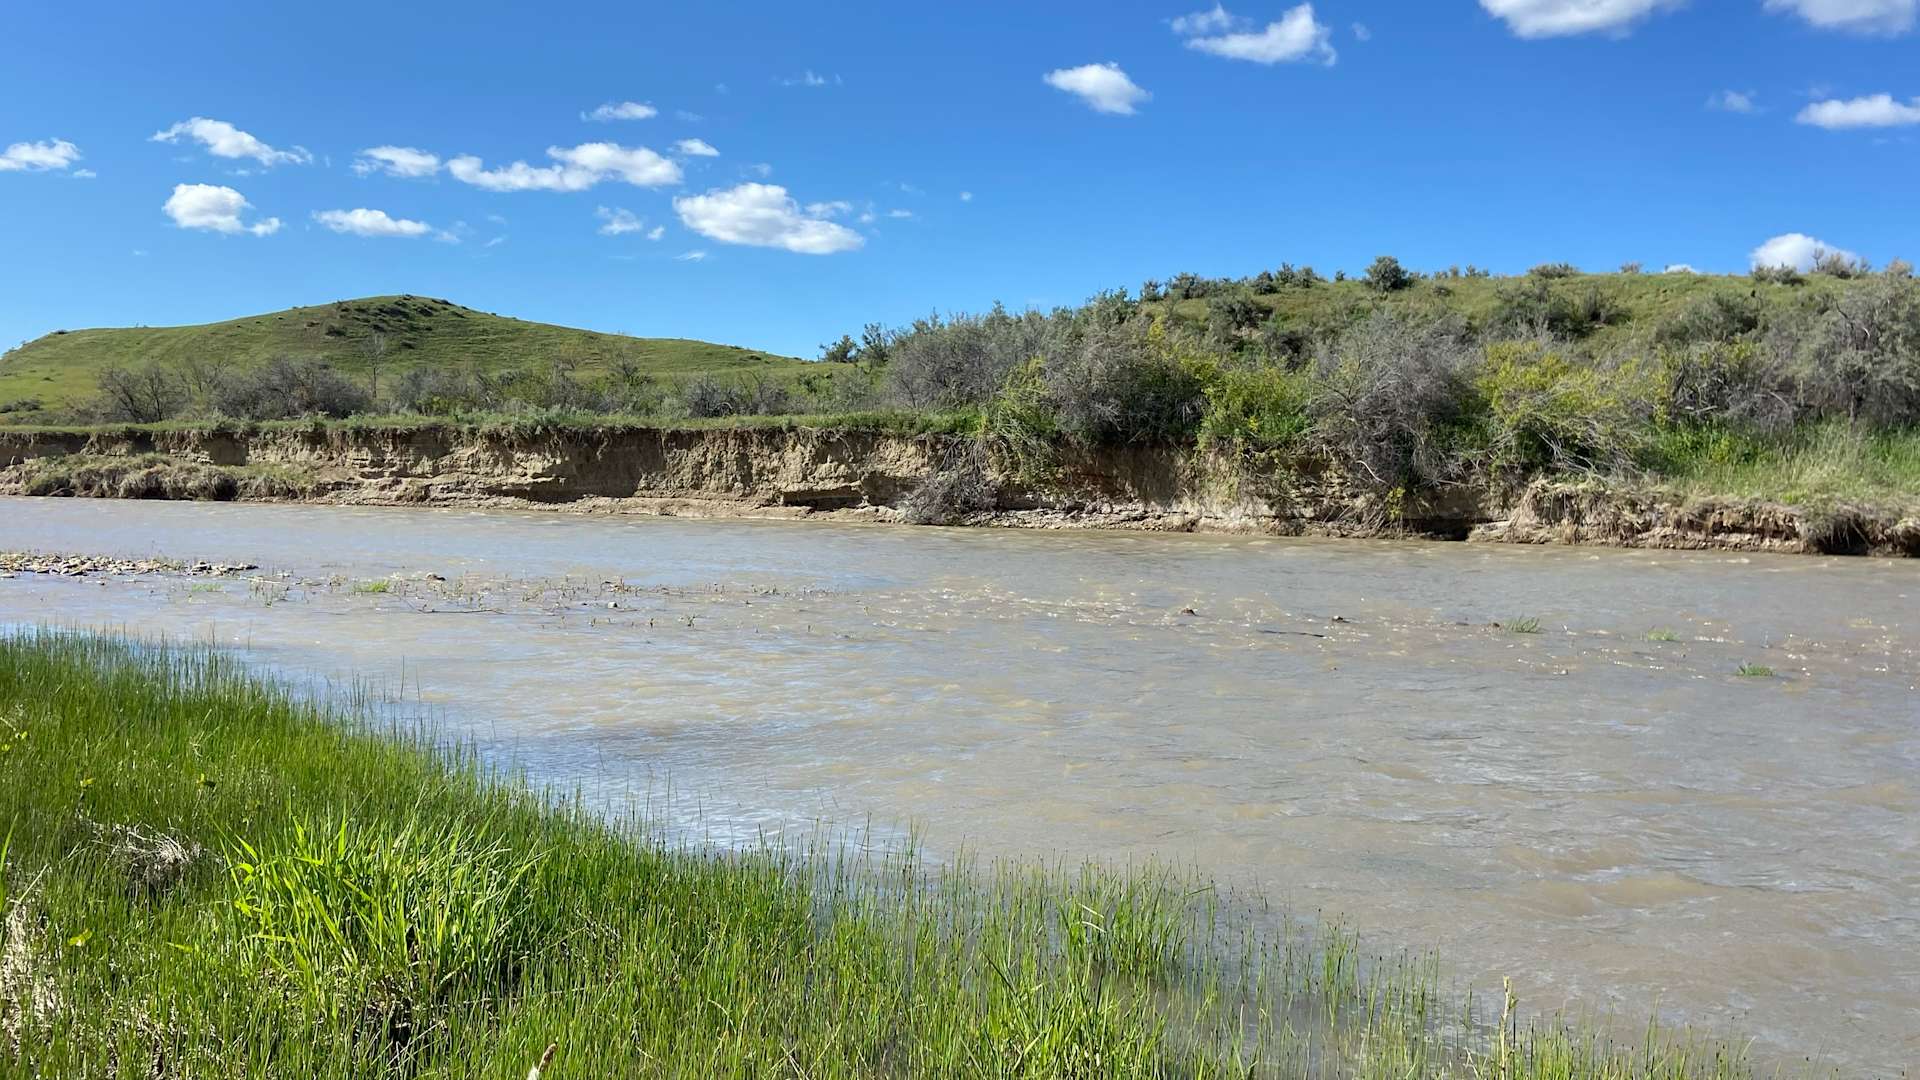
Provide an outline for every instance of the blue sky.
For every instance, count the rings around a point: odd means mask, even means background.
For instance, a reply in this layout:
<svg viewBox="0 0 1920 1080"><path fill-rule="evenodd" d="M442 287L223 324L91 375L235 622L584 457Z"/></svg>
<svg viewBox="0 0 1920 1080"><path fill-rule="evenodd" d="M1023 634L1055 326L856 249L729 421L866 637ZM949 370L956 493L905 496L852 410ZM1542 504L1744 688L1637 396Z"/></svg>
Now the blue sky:
<svg viewBox="0 0 1920 1080"><path fill-rule="evenodd" d="M1064 303L1180 270L1241 276L1286 261L1355 271L1382 252L1424 269L1471 263L1512 272L1546 260L1743 272L1763 243L1772 257L1800 259L1815 240L1875 260L1920 256L1920 41L1914 0L1325 0L1202 7L1196 3L748 4L338 3L296 14L260 4L19 5L8 14L9 59L0 74L0 345L77 326L198 322L359 295L412 292L533 319L636 334L703 338L802 355L871 319L896 323L930 311Z"/></svg>

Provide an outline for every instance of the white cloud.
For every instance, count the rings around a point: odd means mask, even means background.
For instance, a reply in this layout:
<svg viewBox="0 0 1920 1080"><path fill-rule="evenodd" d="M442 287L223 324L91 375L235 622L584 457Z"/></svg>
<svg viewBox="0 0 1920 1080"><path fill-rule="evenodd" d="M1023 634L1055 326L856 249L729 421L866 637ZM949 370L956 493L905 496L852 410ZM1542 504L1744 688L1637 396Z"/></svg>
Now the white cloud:
<svg viewBox="0 0 1920 1080"><path fill-rule="evenodd" d="M212 156L230 159L251 159L266 167L281 164L306 164L312 162L312 155L300 146L287 151L278 150L228 122L200 117L193 117L154 134L149 141L176 143L183 138L201 143Z"/></svg>
<svg viewBox="0 0 1920 1080"><path fill-rule="evenodd" d="M591 111L580 114L583 120L602 122L649 119L658 115L658 110L650 104L629 101L604 103Z"/></svg>
<svg viewBox="0 0 1920 1080"><path fill-rule="evenodd" d="M1746 92L1723 90L1713 94L1707 99L1706 107L1712 110L1743 114L1751 114L1757 112L1756 94L1750 91Z"/></svg>
<svg viewBox="0 0 1920 1080"><path fill-rule="evenodd" d="M707 259L707 252L703 250L690 250L674 258L678 261L698 262Z"/></svg>
<svg viewBox="0 0 1920 1080"><path fill-rule="evenodd" d="M83 156L75 144L59 139L31 143L22 142L9 145L0 155L0 171L38 171L65 170Z"/></svg>
<svg viewBox="0 0 1920 1080"><path fill-rule="evenodd" d="M820 75L808 68L802 75L780 80L781 85L788 86L820 87L840 84L842 80L838 75L828 77Z"/></svg>
<svg viewBox="0 0 1920 1080"><path fill-rule="evenodd" d="M644 231L645 221L626 209L601 206L596 208L595 215L603 223L598 230L600 235L614 236Z"/></svg>
<svg viewBox="0 0 1920 1080"><path fill-rule="evenodd" d="M677 141L675 148L680 154L699 157L718 157L720 152L711 145L698 138L688 138Z"/></svg>
<svg viewBox="0 0 1920 1080"><path fill-rule="evenodd" d="M656 226L647 232L646 237L649 241L658 241L662 239L666 232L666 226Z"/></svg>
<svg viewBox="0 0 1920 1080"><path fill-rule="evenodd" d="M818 216L805 214L782 186L748 182L729 189L714 189L702 195L675 198L672 204L685 225L698 234L726 243L779 248L796 253L821 255L858 249L865 240L851 229Z"/></svg>
<svg viewBox="0 0 1920 1080"><path fill-rule="evenodd" d="M1701 272L1689 264L1681 263L1675 263L1665 267L1662 273L1667 274L1697 274Z"/></svg>
<svg viewBox="0 0 1920 1080"><path fill-rule="evenodd" d="M1751 252L1751 265L1756 268L1769 268L1788 267L1803 271L1810 270L1817 258L1823 255L1837 255L1852 261L1858 261L1860 256L1801 233L1788 233L1771 238Z"/></svg>
<svg viewBox="0 0 1920 1080"><path fill-rule="evenodd" d="M888 211L886 216L891 219L909 219L914 217L913 211L903 209L893 209Z"/></svg>
<svg viewBox="0 0 1920 1080"><path fill-rule="evenodd" d="M619 181L642 187L659 187L680 183L682 176L680 166L645 147L625 148L611 142L585 143L572 148L550 147L545 152L558 163L550 166L532 166L521 160L490 171L477 156L463 155L448 160L446 169L458 180L493 192L540 190L571 192L585 190L603 181Z"/></svg>
<svg viewBox="0 0 1920 1080"><path fill-rule="evenodd" d="M83 168L74 171L71 175L76 179L92 179L97 178L97 173L90 169Z"/></svg>
<svg viewBox="0 0 1920 1080"><path fill-rule="evenodd" d="M809 203L805 208L806 216L818 218L829 218L849 213L853 210L852 204L844 200Z"/></svg>
<svg viewBox="0 0 1920 1080"><path fill-rule="evenodd" d="M973 192L969 191L961 191L958 196L960 201L965 202L970 202L973 200L974 196Z"/></svg>
<svg viewBox="0 0 1920 1080"><path fill-rule="evenodd" d="M1368 25L1360 22L1354 22L1351 28L1354 35L1357 40L1364 43L1372 40L1372 31Z"/></svg>
<svg viewBox="0 0 1920 1080"><path fill-rule="evenodd" d="M1134 83L1117 63L1107 62L1060 69L1047 73L1043 78L1047 85L1079 97L1090 107L1099 112L1122 115L1134 115L1135 106L1150 99L1152 95Z"/></svg>
<svg viewBox="0 0 1920 1080"><path fill-rule="evenodd" d="M399 178L419 178L434 175L440 169L440 161L436 154L415 148L386 145L362 150L351 166L353 172L361 176L379 173Z"/></svg>
<svg viewBox="0 0 1920 1080"><path fill-rule="evenodd" d="M1538 38L1600 32L1623 34L1634 24L1660 11L1682 6L1687 0L1480 0L1483 10L1507 23L1513 33L1523 38Z"/></svg>
<svg viewBox="0 0 1920 1080"><path fill-rule="evenodd" d="M1197 12L1175 18L1170 21L1171 28L1176 35L1188 36L1218 33L1231 28L1235 22L1234 18L1221 4L1217 3L1211 10Z"/></svg>
<svg viewBox="0 0 1920 1080"><path fill-rule="evenodd" d="M764 179L771 176L774 171L773 167L768 163L756 163L748 167L750 171Z"/></svg>
<svg viewBox="0 0 1920 1080"><path fill-rule="evenodd" d="M1766 10L1778 12L1792 12L1817 28L1864 33L1898 34L1912 29L1920 12L1920 0L1766 0Z"/></svg>
<svg viewBox="0 0 1920 1080"><path fill-rule="evenodd" d="M1809 104L1795 117L1798 123L1822 127L1831 130L1904 126L1920 124L1920 97L1903 104L1887 92L1848 100L1833 99Z"/></svg>
<svg viewBox="0 0 1920 1080"><path fill-rule="evenodd" d="M1331 46L1331 28L1316 21L1312 3L1303 3L1285 12L1280 20L1267 24L1264 29L1254 31L1246 21L1231 15L1218 5L1212 12L1175 21L1175 31L1184 33L1179 24L1195 25L1192 21L1203 16L1209 29L1217 31L1187 38L1186 47L1223 57L1270 65L1313 58L1331 66L1337 59L1337 53Z"/></svg>
<svg viewBox="0 0 1920 1080"><path fill-rule="evenodd" d="M423 236L432 232L432 227L424 222L394 217L379 209L358 208L350 210L326 210L313 213L313 219L333 232L371 238L389 237L412 238Z"/></svg>
<svg viewBox="0 0 1920 1080"><path fill-rule="evenodd" d="M489 249L500 245L508 241L508 237L504 235L492 238L485 242L484 247Z"/></svg>
<svg viewBox="0 0 1920 1080"><path fill-rule="evenodd" d="M241 213L252 206L241 193L229 187L201 184L177 184L162 210L182 229L202 229L229 234L246 233L257 236L271 235L281 227L281 219L270 217L247 226L241 220Z"/></svg>

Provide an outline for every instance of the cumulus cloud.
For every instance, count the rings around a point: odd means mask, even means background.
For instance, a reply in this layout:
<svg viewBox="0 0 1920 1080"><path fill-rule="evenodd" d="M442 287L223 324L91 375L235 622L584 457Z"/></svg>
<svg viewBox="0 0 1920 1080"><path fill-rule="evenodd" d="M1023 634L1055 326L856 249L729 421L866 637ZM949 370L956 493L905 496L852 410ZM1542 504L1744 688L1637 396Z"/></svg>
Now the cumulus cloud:
<svg viewBox="0 0 1920 1080"><path fill-rule="evenodd" d="M1751 114L1757 112L1756 94L1750 91L1746 92L1723 90L1710 95L1706 103L1707 109L1742 114Z"/></svg>
<svg viewBox="0 0 1920 1080"><path fill-rule="evenodd" d="M595 142L569 148L549 147L546 152L557 163L549 166L532 166L521 160L490 171L479 157L465 154L448 160L447 171L460 181L489 191L504 192L538 190L571 192L585 190L605 181L618 181L641 187L662 187L681 182L681 166L645 147L626 148L610 142Z"/></svg>
<svg viewBox="0 0 1920 1080"><path fill-rule="evenodd" d="M173 144L185 139L200 143L215 157L231 159L251 159L264 166L283 164L306 164L312 162L312 154L298 146L286 151L279 150L228 122L200 117L193 117L154 134L149 140Z"/></svg>
<svg viewBox="0 0 1920 1080"><path fill-rule="evenodd" d="M313 213L316 222L337 233L373 238L387 237L412 238L428 235L433 228L424 222L400 218L395 218L378 209L358 208L350 210L326 210Z"/></svg>
<svg viewBox="0 0 1920 1080"><path fill-rule="evenodd" d="M257 236L271 235L281 227L281 220L272 216L249 225L242 223L241 214L252 206L241 193L229 187L203 184L177 184L162 209L181 229L200 229L229 234L245 233Z"/></svg>
<svg viewBox="0 0 1920 1080"><path fill-rule="evenodd" d="M602 235L615 236L644 231L645 221L626 209L602 206L596 208L595 215L603 223L597 231Z"/></svg>
<svg viewBox="0 0 1920 1080"><path fill-rule="evenodd" d="M699 157L719 157L719 151L713 146L698 138L688 138L677 141L674 148L683 155Z"/></svg>
<svg viewBox="0 0 1920 1080"><path fill-rule="evenodd" d="M1687 0L1480 0L1483 10L1507 23L1512 32L1521 38L1538 38L1598 32L1624 34L1631 26L1661 11L1681 7Z"/></svg>
<svg viewBox="0 0 1920 1080"><path fill-rule="evenodd" d="M729 189L713 189L702 195L675 198L672 203L682 222L695 233L726 243L777 248L797 253L821 255L854 250L864 245L863 236L822 216L806 214L781 186L748 182Z"/></svg>
<svg viewBox="0 0 1920 1080"><path fill-rule="evenodd" d="M1120 115L1134 115L1137 105L1151 99L1151 94L1135 84L1116 62L1105 62L1055 70L1043 76L1046 84L1080 98L1095 111Z"/></svg>
<svg viewBox="0 0 1920 1080"><path fill-rule="evenodd" d="M1795 117L1798 123L1834 130L1858 128L1878 128L1904 126L1920 124L1920 97L1902 103L1887 92L1848 100L1833 99L1809 104Z"/></svg>
<svg viewBox="0 0 1920 1080"><path fill-rule="evenodd" d="M1285 12L1279 20L1269 23L1262 29L1256 29L1247 21L1231 14L1217 4L1212 11L1199 13L1174 20L1174 31L1185 36L1187 47L1222 57L1269 65L1311 59L1330 65L1336 62L1337 54L1331 44L1332 28L1317 21L1312 3L1303 3Z"/></svg>
<svg viewBox="0 0 1920 1080"><path fill-rule="evenodd" d="M1766 0L1766 10L1796 14L1810 24L1819 28L1870 34L1900 34L1912 29L1920 12L1920 0Z"/></svg>
<svg viewBox="0 0 1920 1080"><path fill-rule="evenodd" d="M658 241L662 239L666 232L665 226L656 226L647 232L646 237L649 241Z"/></svg>
<svg viewBox="0 0 1920 1080"><path fill-rule="evenodd" d="M1751 253L1751 265L1755 268L1790 268L1802 271L1810 270L1818 258L1824 255L1837 255L1852 261L1859 261L1859 255L1798 232L1776 236L1766 241Z"/></svg>
<svg viewBox="0 0 1920 1080"><path fill-rule="evenodd" d="M420 178L434 175L440 169L440 161L436 154L414 148L387 145L361 150L351 167L357 175L366 176L378 173L400 178Z"/></svg>
<svg viewBox="0 0 1920 1080"><path fill-rule="evenodd" d="M60 139L50 141L13 143L0 153L0 171L42 171L65 170L83 156L76 144Z"/></svg>
<svg viewBox="0 0 1920 1080"><path fill-rule="evenodd" d="M600 122L649 119L658 115L658 110L650 104L629 101L605 103L590 111L581 113L582 119Z"/></svg>
<svg viewBox="0 0 1920 1080"><path fill-rule="evenodd" d="M1699 272L1695 267L1685 263L1675 263L1665 267L1662 273L1669 274L1698 274Z"/></svg>

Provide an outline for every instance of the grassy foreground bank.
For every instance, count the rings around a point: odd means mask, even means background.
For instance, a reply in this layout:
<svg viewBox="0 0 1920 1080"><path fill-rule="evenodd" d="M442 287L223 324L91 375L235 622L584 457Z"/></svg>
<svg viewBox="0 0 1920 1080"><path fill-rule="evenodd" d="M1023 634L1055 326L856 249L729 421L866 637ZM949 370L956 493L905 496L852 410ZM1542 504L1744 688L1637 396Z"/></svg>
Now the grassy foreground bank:
<svg viewBox="0 0 1920 1080"><path fill-rule="evenodd" d="M148 650L98 638L40 632L0 639L0 1075L14 1076L522 1077L545 1059L541 1077L680 1076L1218 1076L1668 1080L1751 1075L1734 1054L1649 1037L1625 1050L1559 1028L1471 1027L1441 1001L1430 962L1365 960L1346 934L1275 934L1259 942L1232 929L1214 890L1166 873L1000 867L927 875L909 861L836 852L723 854L675 849L638 826L610 825L489 775L474 761L380 734L360 717L308 707L211 653Z"/></svg>

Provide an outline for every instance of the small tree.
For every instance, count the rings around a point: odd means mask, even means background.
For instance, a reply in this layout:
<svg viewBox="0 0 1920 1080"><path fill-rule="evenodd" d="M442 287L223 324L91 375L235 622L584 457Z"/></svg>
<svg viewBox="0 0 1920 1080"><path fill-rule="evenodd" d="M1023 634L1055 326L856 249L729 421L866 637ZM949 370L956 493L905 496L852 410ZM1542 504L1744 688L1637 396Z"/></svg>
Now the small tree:
<svg viewBox="0 0 1920 1080"><path fill-rule="evenodd" d="M369 374L369 400L376 403L379 399L379 381L381 372L390 347L389 339L384 332L376 330L363 339L360 345L360 351L365 359Z"/></svg>
<svg viewBox="0 0 1920 1080"><path fill-rule="evenodd" d="M1384 255L1375 259L1370 265L1365 274L1365 280L1369 287L1384 293L1402 290L1411 286L1415 280L1414 275L1403 267L1396 257Z"/></svg>
<svg viewBox="0 0 1920 1080"><path fill-rule="evenodd" d="M864 328L856 355L858 360L870 370L876 370L886 364L889 358L889 334L880 323L868 323Z"/></svg>
<svg viewBox="0 0 1920 1080"><path fill-rule="evenodd" d="M830 344L822 345L821 361L828 363L851 363L859 350L859 346L850 335L843 334L841 338Z"/></svg>

